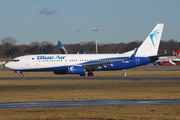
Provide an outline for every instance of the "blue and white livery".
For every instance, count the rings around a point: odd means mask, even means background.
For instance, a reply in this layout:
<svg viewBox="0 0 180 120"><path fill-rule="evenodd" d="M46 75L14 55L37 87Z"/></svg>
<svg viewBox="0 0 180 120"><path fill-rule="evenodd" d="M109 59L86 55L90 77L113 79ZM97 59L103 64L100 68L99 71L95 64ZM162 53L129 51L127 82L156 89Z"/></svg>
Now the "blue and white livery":
<svg viewBox="0 0 180 120"><path fill-rule="evenodd" d="M87 75L89 76L93 76L93 71L106 71L119 70L133 68L139 66L146 65L150 63L152 63L157 60L159 56L157 54L158 51L164 24L157 24L155 27L145 40L140 46L140 47L128 52L121 54L47 54L27 55L18 57L7 63L5 66L10 69L16 71L14 72L19 73L23 76L23 72L33 72L40 71L38 72L47 71L51 71L55 73L53 74L79 74L80 76L84 76L87 74L84 72L88 72Z"/></svg>

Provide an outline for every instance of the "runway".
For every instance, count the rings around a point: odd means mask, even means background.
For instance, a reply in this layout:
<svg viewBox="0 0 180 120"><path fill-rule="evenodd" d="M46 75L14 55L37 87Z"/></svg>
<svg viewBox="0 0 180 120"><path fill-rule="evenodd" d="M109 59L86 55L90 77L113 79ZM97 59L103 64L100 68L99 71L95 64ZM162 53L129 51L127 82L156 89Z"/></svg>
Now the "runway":
<svg viewBox="0 0 180 120"><path fill-rule="evenodd" d="M130 76L132 77L124 76L34 76L22 77L6 76L2 77L1 75L0 80L180 80L180 76Z"/></svg>
<svg viewBox="0 0 180 120"><path fill-rule="evenodd" d="M82 106L114 106L133 105L166 105L166 104L170 105L175 104L180 104L180 100L126 100L114 101L108 100L106 101L70 101L44 102L0 102L0 108L19 108L38 107L63 107ZM60 75L62 76L27 76L23 77L11 76L0 76L0 81L3 80L180 80L180 75L178 76L66 76ZM179 70L179 66L162 67L160 66L142 66L144 67L134 68L134 70L141 70L141 69L145 71L148 70L153 70L151 71L157 70L157 71L161 69L166 70L172 70L176 71Z"/></svg>
<svg viewBox="0 0 180 120"><path fill-rule="evenodd" d="M0 76L0 80L24 80L22 79L31 80L180 80L180 73L179 76L119 76L121 75L117 76L68 76L64 75L50 76L28 76L22 77L18 76ZM146 65L130 69L132 70L139 71L137 70L150 71L157 71L161 70L166 71L178 71L180 70L180 66L176 65L177 66L161 66L157 65L155 66L152 64L148 64L150 65ZM1 68L0 71L10 71L9 69L5 68Z"/></svg>
<svg viewBox="0 0 180 120"><path fill-rule="evenodd" d="M115 106L132 105L165 105L180 104L180 100L127 100L128 101L124 100L120 101L66 101L50 102L12 102L0 103L0 108L21 108L38 107L67 107L84 106Z"/></svg>

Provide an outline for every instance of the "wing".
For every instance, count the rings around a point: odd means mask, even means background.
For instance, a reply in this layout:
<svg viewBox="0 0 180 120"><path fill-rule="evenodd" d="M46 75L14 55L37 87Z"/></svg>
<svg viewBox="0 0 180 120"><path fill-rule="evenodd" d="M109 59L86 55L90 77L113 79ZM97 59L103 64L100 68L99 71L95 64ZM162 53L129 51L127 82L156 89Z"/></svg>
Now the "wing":
<svg viewBox="0 0 180 120"><path fill-rule="evenodd" d="M138 48L136 48L133 53L129 58L123 59L118 60L120 59L108 60L103 61L102 59L102 61L98 61L92 62L81 64L87 71L91 70L95 70L97 68L105 67L109 66L113 66L113 63L118 62L123 62L127 61L132 60L134 59L136 54L138 50Z"/></svg>

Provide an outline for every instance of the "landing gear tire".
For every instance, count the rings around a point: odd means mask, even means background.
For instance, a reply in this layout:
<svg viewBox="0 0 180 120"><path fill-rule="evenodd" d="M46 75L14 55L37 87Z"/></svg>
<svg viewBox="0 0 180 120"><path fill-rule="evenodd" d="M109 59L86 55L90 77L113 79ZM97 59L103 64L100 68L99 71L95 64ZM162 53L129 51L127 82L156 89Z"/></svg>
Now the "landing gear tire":
<svg viewBox="0 0 180 120"><path fill-rule="evenodd" d="M85 75L87 74L84 73L80 74L80 76L87 76Z"/></svg>
<svg viewBox="0 0 180 120"><path fill-rule="evenodd" d="M24 74L20 74L21 77L24 77Z"/></svg>
<svg viewBox="0 0 180 120"><path fill-rule="evenodd" d="M94 75L93 72L89 71L88 74L88 76L93 76Z"/></svg>

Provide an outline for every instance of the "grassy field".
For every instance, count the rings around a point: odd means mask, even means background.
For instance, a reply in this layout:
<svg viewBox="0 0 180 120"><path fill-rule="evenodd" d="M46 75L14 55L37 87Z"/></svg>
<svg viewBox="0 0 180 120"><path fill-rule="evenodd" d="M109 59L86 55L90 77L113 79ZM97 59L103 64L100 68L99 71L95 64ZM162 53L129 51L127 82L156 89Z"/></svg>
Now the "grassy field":
<svg viewBox="0 0 180 120"><path fill-rule="evenodd" d="M144 106L113 106L115 107L109 106L95 106L75 107L54 108L28 108L8 109L0 109L1 116L0 114L0 120L179 120L180 118L180 105L148 105Z"/></svg>
<svg viewBox="0 0 180 120"><path fill-rule="evenodd" d="M0 98L0 102L12 102L35 101L46 101L77 100L121 100L152 99L180 99L180 81L176 80L178 81L173 80L173 81L168 80L162 81L158 81L152 80L154 81L146 80L147 81L139 80L105 80L107 81L101 80L14 80L16 81L8 80L1 80L0 83L0 96L4 96Z"/></svg>
<svg viewBox="0 0 180 120"><path fill-rule="evenodd" d="M99 80L36 80L0 80L0 102L8 102L41 101L60 101L65 100L69 101L76 100L134 100L139 99L146 100L152 99L180 99L180 81L178 80L138 80L105 80L107 81ZM180 105L143 105L141 106L95 106L75 107L53 108L28 108L0 109L0 120L57 120L66 119L70 120L74 119L81 120L119 120L180 120ZM179 76L178 71L130 71L125 72L130 76L152 76L150 75L157 76L173 76L171 75ZM116 71L112 72L106 72L94 73L97 75L119 75L121 71ZM36 73L26 73L26 76L33 76L31 75L40 76L55 76L51 73L42 73L44 74ZM20 76L10 71L0 72L0 76Z"/></svg>

